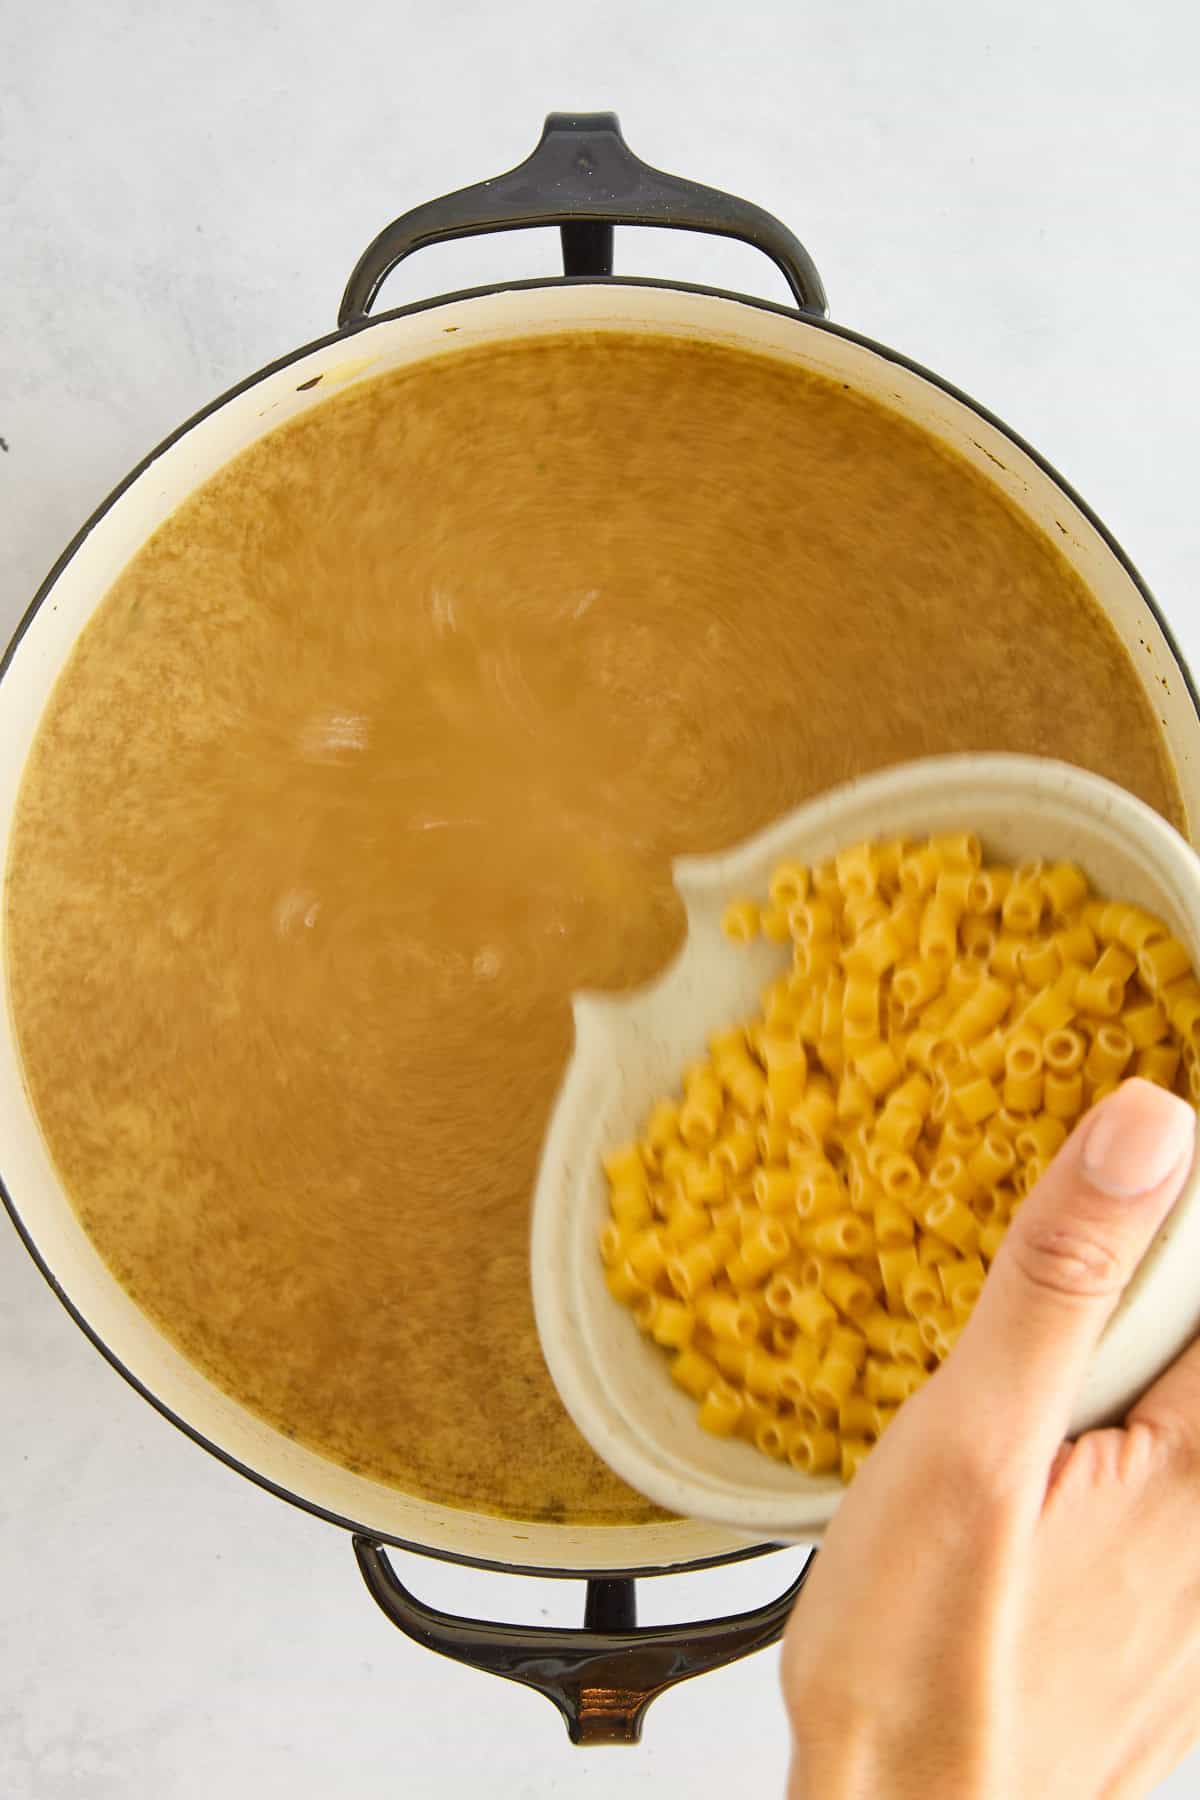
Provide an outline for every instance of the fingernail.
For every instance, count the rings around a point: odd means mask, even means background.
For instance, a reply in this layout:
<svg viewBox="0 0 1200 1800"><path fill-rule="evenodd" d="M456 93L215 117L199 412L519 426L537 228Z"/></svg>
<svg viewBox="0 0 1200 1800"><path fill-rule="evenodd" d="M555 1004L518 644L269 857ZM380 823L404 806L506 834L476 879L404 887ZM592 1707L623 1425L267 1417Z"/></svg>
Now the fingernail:
<svg viewBox="0 0 1200 1800"><path fill-rule="evenodd" d="M1132 1198L1155 1190L1193 1149L1197 1114L1187 1102L1148 1081L1137 1079L1126 1082L1100 1105L1083 1144L1082 1169L1087 1180L1099 1190L1116 1198Z"/></svg>

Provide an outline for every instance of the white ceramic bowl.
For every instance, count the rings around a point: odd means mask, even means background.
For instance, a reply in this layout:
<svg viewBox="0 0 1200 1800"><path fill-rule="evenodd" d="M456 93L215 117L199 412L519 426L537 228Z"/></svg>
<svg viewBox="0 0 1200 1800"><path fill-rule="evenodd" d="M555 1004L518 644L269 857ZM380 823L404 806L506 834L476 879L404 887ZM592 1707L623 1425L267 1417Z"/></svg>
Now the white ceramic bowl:
<svg viewBox="0 0 1200 1800"><path fill-rule="evenodd" d="M688 915L688 937L676 961L651 985L617 998L582 995L575 998L575 1046L548 1132L535 1196L532 1249L534 1302L544 1354L562 1399L581 1431L608 1464L643 1494L677 1513L722 1524L758 1539L812 1539L828 1523L843 1490L833 1477L807 1477L769 1460L740 1440L715 1438L698 1427L695 1404L670 1381L665 1355L638 1331L631 1313L606 1290L596 1244L608 1208L601 1153L634 1135L654 1098L676 1089L682 1067L702 1054L710 1031L756 1013L762 988L788 963L787 945L732 946L721 934L719 919L730 898L763 893L775 864L790 857L812 863L861 838L974 829L992 858L1015 863L1036 858L1077 860L1101 893L1140 903L1162 916L1200 962L1200 858L1161 817L1119 787L1066 764L1016 755L964 755L919 761L849 784L813 801L728 854L677 862L673 875ZM1074 1431L1117 1417L1200 1328L1200 1179L1195 1171L1099 1346L1075 1408Z"/></svg>

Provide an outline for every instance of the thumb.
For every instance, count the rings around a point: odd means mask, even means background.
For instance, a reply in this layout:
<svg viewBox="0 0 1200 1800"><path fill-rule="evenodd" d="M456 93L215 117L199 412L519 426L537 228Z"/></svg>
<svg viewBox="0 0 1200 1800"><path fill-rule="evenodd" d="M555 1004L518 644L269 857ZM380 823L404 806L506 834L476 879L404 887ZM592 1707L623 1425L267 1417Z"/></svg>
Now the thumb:
<svg viewBox="0 0 1200 1800"><path fill-rule="evenodd" d="M1047 1465L1064 1437L1088 1361L1122 1293L1183 1186L1193 1151L1197 1116L1190 1104L1146 1081L1133 1078L1083 1119L1018 1211L996 1257L978 1303L947 1367L990 1451L1003 1458L1021 1446Z"/></svg>

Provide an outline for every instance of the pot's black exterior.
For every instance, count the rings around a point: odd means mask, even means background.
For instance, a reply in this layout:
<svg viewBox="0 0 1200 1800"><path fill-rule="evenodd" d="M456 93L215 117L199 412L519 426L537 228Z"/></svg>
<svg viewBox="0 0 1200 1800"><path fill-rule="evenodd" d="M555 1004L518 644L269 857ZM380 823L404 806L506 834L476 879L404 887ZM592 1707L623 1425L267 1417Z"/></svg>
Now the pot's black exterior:
<svg viewBox="0 0 1200 1800"><path fill-rule="evenodd" d="M321 348L350 338L380 322L489 293L612 281L613 226L666 226L737 238L762 250L782 269L799 312L770 302L693 284L622 278L620 285L707 293L796 319L798 327L836 334L922 377L972 410L1032 460L1087 519L1132 580L1168 645L1199 721L1200 703L1191 674L1156 602L1129 559L1084 502L1043 458L991 412L911 359L827 319L824 287L808 252L783 224L748 202L651 169L629 151L614 114L551 114L533 155L511 172L414 209L381 232L355 267L341 303L338 330L295 350L237 384L185 422L144 459L102 503L57 560L27 610L0 663L0 682L8 675L20 640L87 536L122 495L176 442L235 397ZM534 1688L554 1701L575 1743L636 1743L646 1708L667 1687L777 1641L813 1558L783 1594L763 1607L720 1620L640 1629L636 1625L634 1579L698 1569L761 1555L778 1546L762 1545L683 1565L596 1571L511 1566L380 1534L272 1481L205 1437L149 1390L108 1346L59 1285L1 1176L0 1193L26 1249L65 1308L105 1359L165 1418L233 1470L282 1499L351 1532L360 1570L372 1596L400 1630L432 1650ZM461 1619L426 1606L398 1580L384 1545L483 1568L587 1580L584 1626L576 1631ZM562 233L564 277L498 284L437 297L371 317L369 309L389 271L428 243L547 224Z"/></svg>

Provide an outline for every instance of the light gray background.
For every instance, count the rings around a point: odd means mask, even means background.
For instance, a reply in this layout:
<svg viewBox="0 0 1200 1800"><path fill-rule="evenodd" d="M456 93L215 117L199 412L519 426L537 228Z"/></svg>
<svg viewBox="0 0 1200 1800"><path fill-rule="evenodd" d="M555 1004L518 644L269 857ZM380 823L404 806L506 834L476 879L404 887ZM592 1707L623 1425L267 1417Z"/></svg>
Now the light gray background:
<svg viewBox="0 0 1200 1800"><path fill-rule="evenodd" d="M1053 7L988 0L823 0L498 6L297 0L106 0L0 0L0 437L0 630L6 635L63 544L114 482L180 419L269 358L330 328L345 275L380 224L412 203L509 166L532 146L545 109L614 106L646 159L757 199L795 225L823 269L835 317L915 355L991 405L1042 449L1088 497L1142 566L1194 662L1200 664L1197 348L1200 18L1190 0L1057 0ZM640 1752L573 1752L544 1700L425 1655L393 1632L361 1591L343 1538L239 1481L167 1428L103 1364L55 1304L7 1227L0 1231L0 1790L8 1800L191 1800L285 1793L297 1800L490 1794L513 1800L558 1796L780 1794L786 1749L772 1654L676 1691L653 1708ZM541 235L428 253L389 285L388 301L550 267L552 247ZM412 1561L413 1584L441 1603L496 1616L571 1618L577 1589L459 1572ZM619 268L684 275L782 296L775 273L752 254L653 234L618 246ZM749 1604L789 1578L794 1555L647 1591L646 1617L689 1616ZM1180 1800L1200 1790L1199 1758L1161 1791Z"/></svg>

